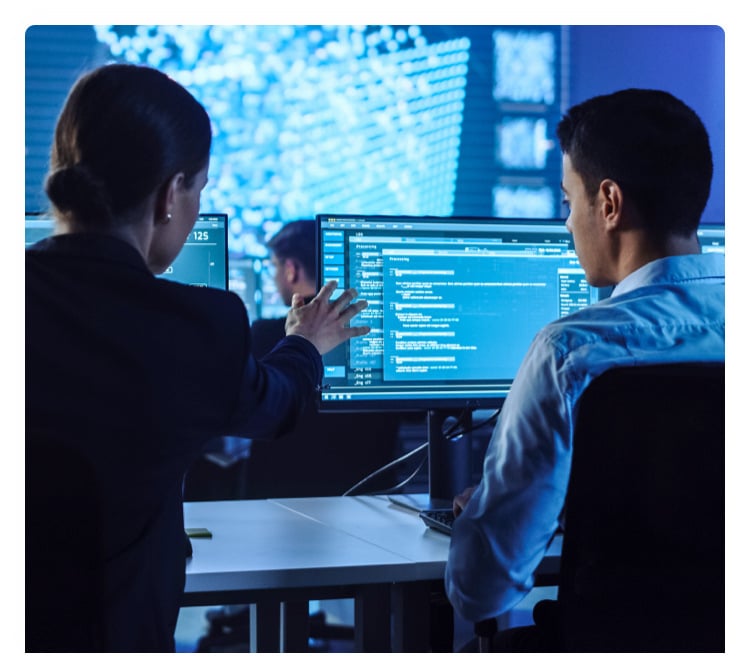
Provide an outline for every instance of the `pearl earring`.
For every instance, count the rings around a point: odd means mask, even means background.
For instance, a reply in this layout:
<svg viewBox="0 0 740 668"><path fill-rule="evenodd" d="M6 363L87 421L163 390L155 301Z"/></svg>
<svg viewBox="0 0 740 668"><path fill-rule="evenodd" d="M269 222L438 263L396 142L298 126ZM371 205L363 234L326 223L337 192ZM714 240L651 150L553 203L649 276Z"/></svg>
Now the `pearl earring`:
<svg viewBox="0 0 740 668"><path fill-rule="evenodd" d="M166 215L166 222L168 223L170 222L172 218L172 214L168 212Z"/></svg>

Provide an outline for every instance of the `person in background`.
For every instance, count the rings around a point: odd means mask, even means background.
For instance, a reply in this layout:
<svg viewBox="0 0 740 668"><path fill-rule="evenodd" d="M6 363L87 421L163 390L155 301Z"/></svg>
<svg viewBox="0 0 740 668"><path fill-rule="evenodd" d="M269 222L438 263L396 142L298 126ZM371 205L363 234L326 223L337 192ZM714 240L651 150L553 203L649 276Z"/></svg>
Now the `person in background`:
<svg viewBox="0 0 740 668"><path fill-rule="evenodd" d="M399 455L399 431L402 414L320 414L313 401L303 413L292 431L276 439L254 439L251 445L250 454L245 466L244 495L249 498L341 495L351 487ZM312 218L287 222L267 241L275 286L286 306L296 293L309 302L317 292L317 252L316 223ZM252 324L252 344L256 356L268 354L285 334L285 318L257 319ZM397 481L393 471L375 477L371 485L359 491L372 492L392 487Z"/></svg>
<svg viewBox="0 0 740 668"><path fill-rule="evenodd" d="M286 223L269 240L266 245L270 253L270 264L273 268L272 273L279 295L286 306L291 303L292 295L297 293L305 299L312 299L317 290L317 273L316 269L317 253L316 223L314 219L303 219Z"/></svg>
<svg viewBox="0 0 740 668"><path fill-rule="evenodd" d="M226 291L183 285L157 278L176 258L194 225L207 179L212 130L207 111L180 85L156 69L114 63L84 74L70 91L56 126L45 188L55 216L55 235L26 250L26 651L171 651L185 580L186 548L181 488L186 470L209 439L226 434L251 437L280 435L293 427L322 378L321 355L349 338L367 333L367 328L351 326L351 319L368 305L352 288L336 293L336 283L325 284L309 303L294 295L285 323L285 337L259 361L252 352L247 312L239 297Z"/></svg>
<svg viewBox="0 0 740 668"><path fill-rule="evenodd" d="M212 462L212 455L208 451L190 467L184 483L184 499L190 501L311 495L311 490L326 489L321 484L321 478L306 475L315 467L317 455L305 442L305 434L319 435L312 423L319 420L311 401L300 418L304 428L297 427L276 441L276 451L263 445L275 439L258 440L253 443L247 440L229 438L229 444L236 444L241 454L226 466ZM290 306L294 294L299 294L307 303L316 295L316 229L314 220L304 219L285 224L266 244L271 255L264 264L264 273L272 280L281 304ZM256 319L250 322L252 352L259 358L268 353L286 334L286 317ZM225 450L224 439L220 439L208 449ZM337 494L337 485L330 487Z"/></svg>
<svg viewBox="0 0 740 668"><path fill-rule="evenodd" d="M274 284L281 301L285 306L289 306L295 293L307 301L312 300L317 291L316 266L316 225L313 219L300 219L285 224L265 243L270 254L266 263L267 273ZM252 342L256 356L266 355L285 334L285 318L258 318L252 322Z"/></svg>
<svg viewBox="0 0 740 668"><path fill-rule="evenodd" d="M708 134L696 113L671 94L656 90L629 89L599 96L572 107L558 125L557 134L562 152L562 189L570 212L566 223L588 282L595 287L615 286L609 298L548 325L537 334L524 359L502 409L485 456L482 478L478 486L464 491L454 500L455 519L445 577L448 599L462 617L473 622L490 619L512 608L533 587L533 575L562 519L571 461L574 425L579 399L590 381L611 367L683 362L723 362L725 345L724 255L702 254L696 232L709 195L713 166ZM554 650L536 624L497 634L494 642L502 649Z"/></svg>

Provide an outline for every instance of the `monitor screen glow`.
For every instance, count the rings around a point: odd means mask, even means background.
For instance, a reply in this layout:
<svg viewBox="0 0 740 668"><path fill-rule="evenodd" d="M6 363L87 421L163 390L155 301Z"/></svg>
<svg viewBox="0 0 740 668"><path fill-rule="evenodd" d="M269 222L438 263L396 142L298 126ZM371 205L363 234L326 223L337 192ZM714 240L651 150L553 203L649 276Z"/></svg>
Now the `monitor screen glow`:
<svg viewBox="0 0 740 668"><path fill-rule="evenodd" d="M200 213L182 249L172 264L160 275L163 278L191 285L228 289L228 215L223 213ZM54 218L48 213L27 213L25 217L25 243L26 247L54 234Z"/></svg>
<svg viewBox="0 0 740 668"><path fill-rule="evenodd" d="M324 379L318 400L321 411L365 410L424 410L444 408L485 408L501 406L531 339L543 325L598 300L599 292L587 284L563 220L550 220L332 215L322 214L317 217L320 283L336 278L340 288L353 286L370 306L351 322L370 325L370 334L349 341L324 356Z"/></svg>

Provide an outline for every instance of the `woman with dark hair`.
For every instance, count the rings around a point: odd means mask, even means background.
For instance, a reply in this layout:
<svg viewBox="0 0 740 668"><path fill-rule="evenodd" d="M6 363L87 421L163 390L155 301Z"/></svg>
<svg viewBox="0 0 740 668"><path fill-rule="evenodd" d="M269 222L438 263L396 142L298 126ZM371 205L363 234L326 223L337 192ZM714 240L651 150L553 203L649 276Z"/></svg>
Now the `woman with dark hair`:
<svg viewBox="0 0 740 668"><path fill-rule="evenodd" d="M321 379L321 355L348 338L367 333L367 328L348 326L352 317L368 305L350 288L330 303L336 284L328 283L309 304L296 295L286 321L286 337L259 362L252 353L247 312L239 297L226 291L183 285L156 278L177 256L195 223L208 170L211 133L207 112L184 88L157 70L131 65L108 65L82 76L71 90L57 123L45 187L55 215L55 234L26 251L26 645L28 651L172 651L179 606L184 586L186 552L182 507L182 477L208 440L221 435L276 436L291 429Z"/></svg>

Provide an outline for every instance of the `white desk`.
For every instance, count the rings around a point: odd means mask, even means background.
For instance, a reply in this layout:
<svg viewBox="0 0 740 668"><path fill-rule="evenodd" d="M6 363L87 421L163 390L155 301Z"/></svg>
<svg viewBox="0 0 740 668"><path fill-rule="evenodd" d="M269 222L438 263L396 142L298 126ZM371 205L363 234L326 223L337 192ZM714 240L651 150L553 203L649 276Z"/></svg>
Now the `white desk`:
<svg viewBox="0 0 740 668"><path fill-rule="evenodd" d="M384 497L342 497L185 503L185 527L203 527L212 531L213 539L193 539L193 556L186 569L185 605L251 604L250 650L255 651L305 651L308 639L308 600L351 598L355 600L355 643L357 651L427 651L429 647L430 592L443 578L449 543L448 537L426 528L415 512L397 506ZM557 569L557 556L548 556L543 564L544 570Z"/></svg>

